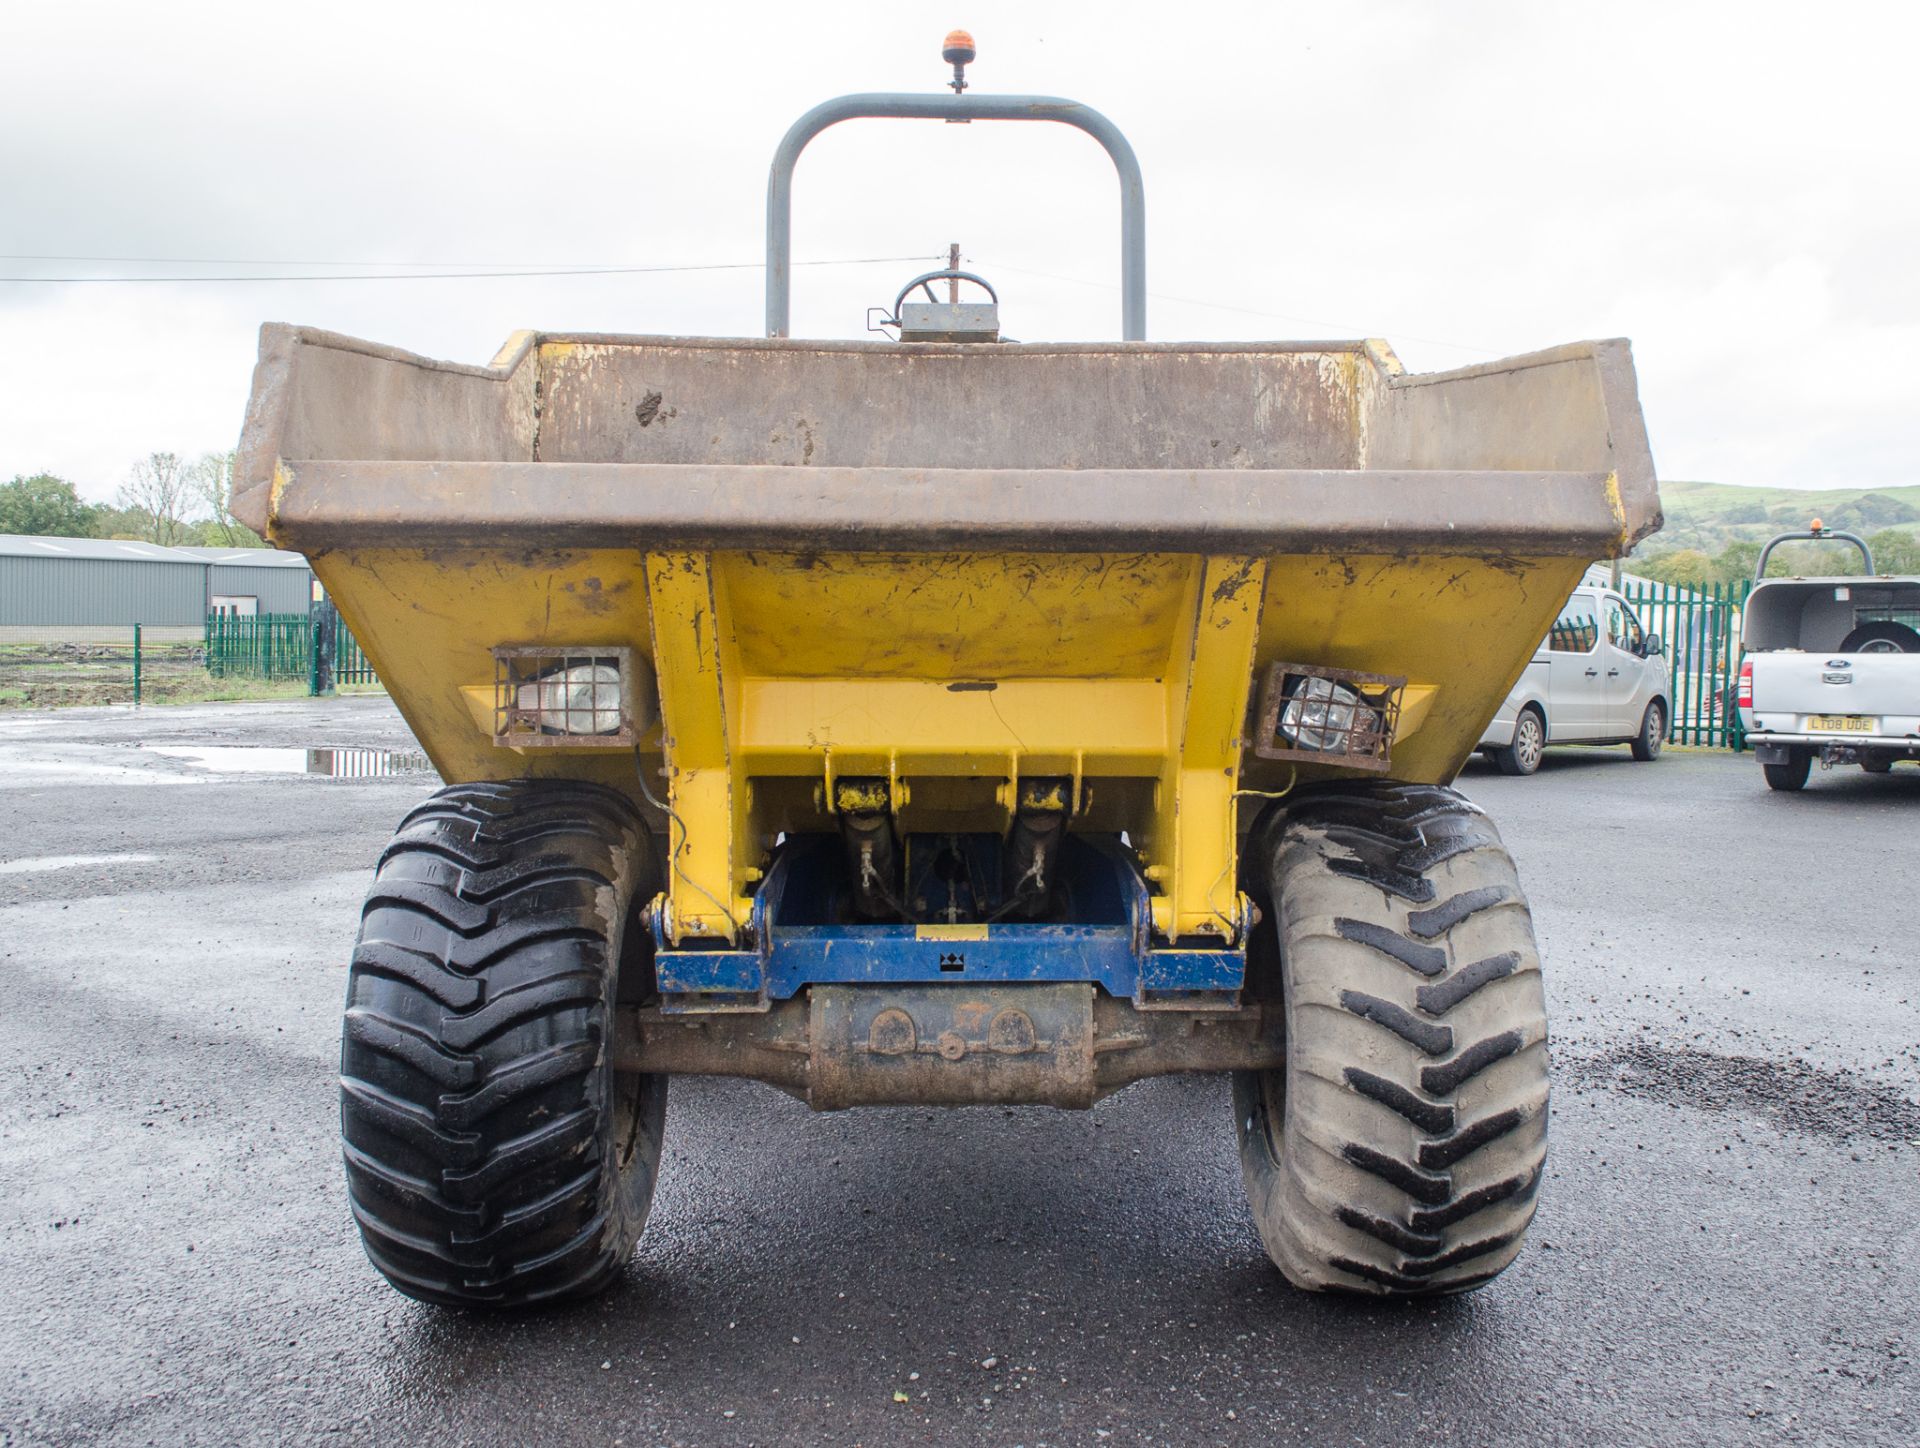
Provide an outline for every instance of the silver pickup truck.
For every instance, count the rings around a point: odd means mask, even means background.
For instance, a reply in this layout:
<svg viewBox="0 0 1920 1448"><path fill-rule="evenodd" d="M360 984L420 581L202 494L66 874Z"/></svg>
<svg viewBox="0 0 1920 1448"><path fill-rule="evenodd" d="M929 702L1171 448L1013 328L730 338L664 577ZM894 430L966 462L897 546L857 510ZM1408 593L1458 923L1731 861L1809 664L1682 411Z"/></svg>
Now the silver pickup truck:
<svg viewBox="0 0 1920 1448"><path fill-rule="evenodd" d="M1869 546L1854 534L1822 528L1817 519L1811 532L1779 535L1765 546L1756 569L1756 584L1745 605L1744 640L1747 656L1739 674L1736 700L1744 728L1771 789L1787 791L1803 789L1816 757L1824 767L1855 763L1871 773L1885 773L1900 759L1920 759L1920 577L1877 575ZM1768 557L1779 543L1795 539L1834 540L1856 545L1866 561L1866 576L1764 578Z"/></svg>

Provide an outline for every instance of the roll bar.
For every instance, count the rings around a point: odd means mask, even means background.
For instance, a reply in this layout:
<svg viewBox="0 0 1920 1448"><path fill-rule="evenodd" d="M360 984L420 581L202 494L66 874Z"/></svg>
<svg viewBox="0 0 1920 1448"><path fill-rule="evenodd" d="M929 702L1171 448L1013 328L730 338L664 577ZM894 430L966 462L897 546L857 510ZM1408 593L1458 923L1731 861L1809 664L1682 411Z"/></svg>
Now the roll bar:
<svg viewBox="0 0 1920 1448"><path fill-rule="evenodd" d="M1770 555L1780 543L1793 541L1843 541L1856 546L1864 558L1866 575L1871 576L1876 572L1872 553L1866 541L1852 532L1832 529L1815 528L1809 531L1778 534L1764 545L1757 561L1754 578L1756 584L1764 580Z"/></svg>
<svg viewBox="0 0 1920 1448"><path fill-rule="evenodd" d="M1103 146L1117 168L1121 197L1122 338L1129 341L1145 340L1146 319L1144 190L1137 159L1122 132L1103 114L1074 101L1050 96L883 93L845 95L822 103L800 117L780 141L769 176L766 239L766 326L768 337L788 337L790 328L792 175L799 156L813 138L832 125L855 118L915 118L967 122L978 120L1048 121L1072 126L1089 134Z"/></svg>

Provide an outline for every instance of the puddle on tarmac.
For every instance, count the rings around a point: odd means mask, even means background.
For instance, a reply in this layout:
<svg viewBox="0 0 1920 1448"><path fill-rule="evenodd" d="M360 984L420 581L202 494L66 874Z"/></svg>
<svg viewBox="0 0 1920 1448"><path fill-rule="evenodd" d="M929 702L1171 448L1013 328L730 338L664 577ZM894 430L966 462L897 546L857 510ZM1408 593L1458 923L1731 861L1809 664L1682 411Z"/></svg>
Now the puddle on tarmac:
<svg viewBox="0 0 1920 1448"><path fill-rule="evenodd" d="M0 875L34 873L110 865L121 866L156 862L160 857L152 854L125 853L121 854L31 857L0 862Z"/></svg>
<svg viewBox="0 0 1920 1448"><path fill-rule="evenodd" d="M355 779L432 774L432 766L421 751L371 748L285 748L246 746L182 746L142 745L142 749L220 774L303 774L338 779Z"/></svg>

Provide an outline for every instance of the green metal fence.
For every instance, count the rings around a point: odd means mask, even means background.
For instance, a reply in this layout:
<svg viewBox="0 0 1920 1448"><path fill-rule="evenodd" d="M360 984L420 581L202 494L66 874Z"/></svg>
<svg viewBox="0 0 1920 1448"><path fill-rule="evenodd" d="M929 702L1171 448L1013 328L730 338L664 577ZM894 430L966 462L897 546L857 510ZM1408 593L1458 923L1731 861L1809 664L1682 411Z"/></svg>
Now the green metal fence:
<svg viewBox="0 0 1920 1448"><path fill-rule="evenodd" d="M335 665L335 678L337 683L379 685L381 681L351 632L341 625L337 633Z"/></svg>
<svg viewBox="0 0 1920 1448"><path fill-rule="evenodd" d="M247 617L215 612L207 617L205 629L205 657L207 672L215 678L301 679L308 676L312 648L308 618L305 614L259 615Z"/></svg>
<svg viewBox="0 0 1920 1448"><path fill-rule="evenodd" d="M202 695L206 680L200 631L192 627L135 624L106 626L0 625L0 709L165 702Z"/></svg>
<svg viewBox="0 0 1920 1448"><path fill-rule="evenodd" d="M1668 736L1670 742L1741 749L1745 744L1733 698L1741 654L1740 629L1745 600L1752 584L1744 580L1730 584L1711 584L1689 589L1628 581L1621 590L1648 631L1662 638L1671 672L1672 697Z"/></svg>
<svg viewBox="0 0 1920 1448"><path fill-rule="evenodd" d="M319 626L306 614L240 616L209 614L205 628L205 657L207 672L217 678L243 677L270 680L302 680L317 692L315 637ZM336 626L334 681L338 684L377 685L381 682L352 633L342 623Z"/></svg>

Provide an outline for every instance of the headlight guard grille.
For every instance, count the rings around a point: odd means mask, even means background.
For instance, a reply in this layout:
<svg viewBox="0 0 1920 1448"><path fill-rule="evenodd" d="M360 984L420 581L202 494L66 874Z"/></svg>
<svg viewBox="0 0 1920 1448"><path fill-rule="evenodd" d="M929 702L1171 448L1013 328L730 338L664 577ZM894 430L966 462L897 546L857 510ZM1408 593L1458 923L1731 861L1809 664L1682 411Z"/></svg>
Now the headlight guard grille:
<svg viewBox="0 0 1920 1448"><path fill-rule="evenodd" d="M633 650L627 646L593 645L570 647L498 647L494 649L494 744L509 747L632 748L642 722L636 698Z"/></svg>
<svg viewBox="0 0 1920 1448"><path fill-rule="evenodd" d="M1252 751L1260 759L1296 763L1313 763L1378 772L1387 770L1407 678L1345 669L1276 661L1264 672Z"/></svg>

